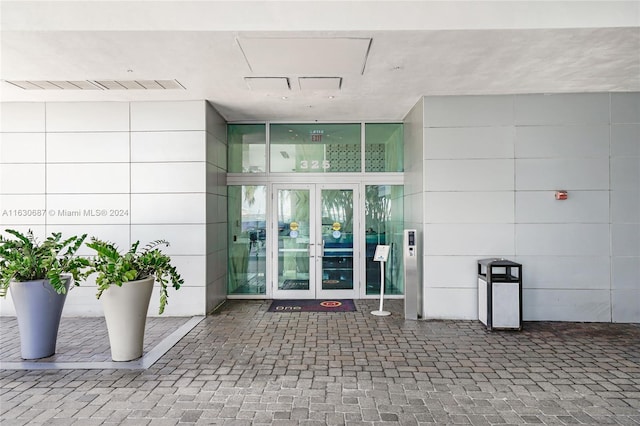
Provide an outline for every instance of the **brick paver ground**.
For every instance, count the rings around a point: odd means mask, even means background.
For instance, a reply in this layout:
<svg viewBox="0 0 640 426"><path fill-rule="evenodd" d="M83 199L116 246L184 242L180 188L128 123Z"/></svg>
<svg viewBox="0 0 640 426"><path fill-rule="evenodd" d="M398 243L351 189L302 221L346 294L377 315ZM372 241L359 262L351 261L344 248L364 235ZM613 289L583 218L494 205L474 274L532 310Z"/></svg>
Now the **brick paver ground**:
<svg viewBox="0 0 640 426"><path fill-rule="evenodd" d="M35 362L103 362L111 360L107 328L104 318L98 317L68 318L62 317L56 347L56 353L49 358L32 361ZM8 318L2 317L0 321L0 361L11 362L21 362L19 339L17 332L18 327L16 317ZM175 329L187 322L188 318L174 317L149 317L147 321L145 331L144 352L147 352Z"/></svg>
<svg viewBox="0 0 640 426"><path fill-rule="evenodd" d="M109 424L136 425L220 424L229 425L310 425L583 424L640 425L640 324L526 323L523 332L488 332L478 321L403 321L401 300L385 302L385 308L394 312L391 317L374 317L368 312L377 308L377 301L358 301L358 313L267 313L268 301L228 301L220 311L201 322L148 370L84 370L0 371L0 425L94 425Z"/></svg>

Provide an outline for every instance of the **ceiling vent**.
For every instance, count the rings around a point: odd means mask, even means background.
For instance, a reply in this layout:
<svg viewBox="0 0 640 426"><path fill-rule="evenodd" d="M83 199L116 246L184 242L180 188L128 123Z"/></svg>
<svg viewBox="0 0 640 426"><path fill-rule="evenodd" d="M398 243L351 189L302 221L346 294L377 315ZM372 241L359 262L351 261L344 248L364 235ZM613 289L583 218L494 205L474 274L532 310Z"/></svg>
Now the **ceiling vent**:
<svg viewBox="0 0 640 426"><path fill-rule="evenodd" d="M24 81L16 80L4 80L8 83L26 90L176 90L184 90L185 88L176 80L95 80L73 81L35 80Z"/></svg>

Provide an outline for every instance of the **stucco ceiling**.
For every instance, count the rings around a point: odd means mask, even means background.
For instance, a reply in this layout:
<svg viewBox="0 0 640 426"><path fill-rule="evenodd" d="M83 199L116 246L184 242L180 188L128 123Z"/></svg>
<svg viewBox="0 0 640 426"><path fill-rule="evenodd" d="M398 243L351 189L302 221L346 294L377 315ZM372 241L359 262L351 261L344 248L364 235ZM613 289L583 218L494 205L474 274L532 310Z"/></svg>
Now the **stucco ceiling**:
<svg viewBox="0 0 640 426"><path fill-rule="evenodd" d="M2 101L42 101L209 100L228 121L267 120L294 121L401 120L422 95L436 95L640 91L640 2L513 2L450 2L443 11L443 2L205 2L20 2L2 2L1 61ZM24 90L6 81L116 81L176 80L183 88L174 89L82 90L60 89ZM247 84L247 77L278 77L260 84ZM334 77L330 80L299 80L310 77Z"/></svg>

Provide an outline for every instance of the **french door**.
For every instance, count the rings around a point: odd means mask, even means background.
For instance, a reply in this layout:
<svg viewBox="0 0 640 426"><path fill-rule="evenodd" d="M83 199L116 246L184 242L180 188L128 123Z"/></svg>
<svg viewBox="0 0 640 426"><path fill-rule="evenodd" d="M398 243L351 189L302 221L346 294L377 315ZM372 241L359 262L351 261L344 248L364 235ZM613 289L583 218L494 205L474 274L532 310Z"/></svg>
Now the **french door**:
<svg viewBox="0 0 640 426"><path fill-rule="evenodd" d="M358 206L358 184L274 184L273 192L272 237L273 268L272 293L274 299L331 298L355 298L358 290L359 276L359 258L360 230Z"/></svg>

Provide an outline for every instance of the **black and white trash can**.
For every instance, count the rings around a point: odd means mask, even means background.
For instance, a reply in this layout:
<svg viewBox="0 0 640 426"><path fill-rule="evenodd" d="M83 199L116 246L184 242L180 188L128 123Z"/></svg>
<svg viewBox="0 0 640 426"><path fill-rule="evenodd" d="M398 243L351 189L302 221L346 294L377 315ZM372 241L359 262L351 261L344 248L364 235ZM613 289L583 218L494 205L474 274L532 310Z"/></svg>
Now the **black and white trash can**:
<svg viewBox="0 0 640 426"><path fill-rule="evenodd" d="M478 308L479 320L490 330L522 330L522 265L505 259L496 258L478 260Z"/></svg>

